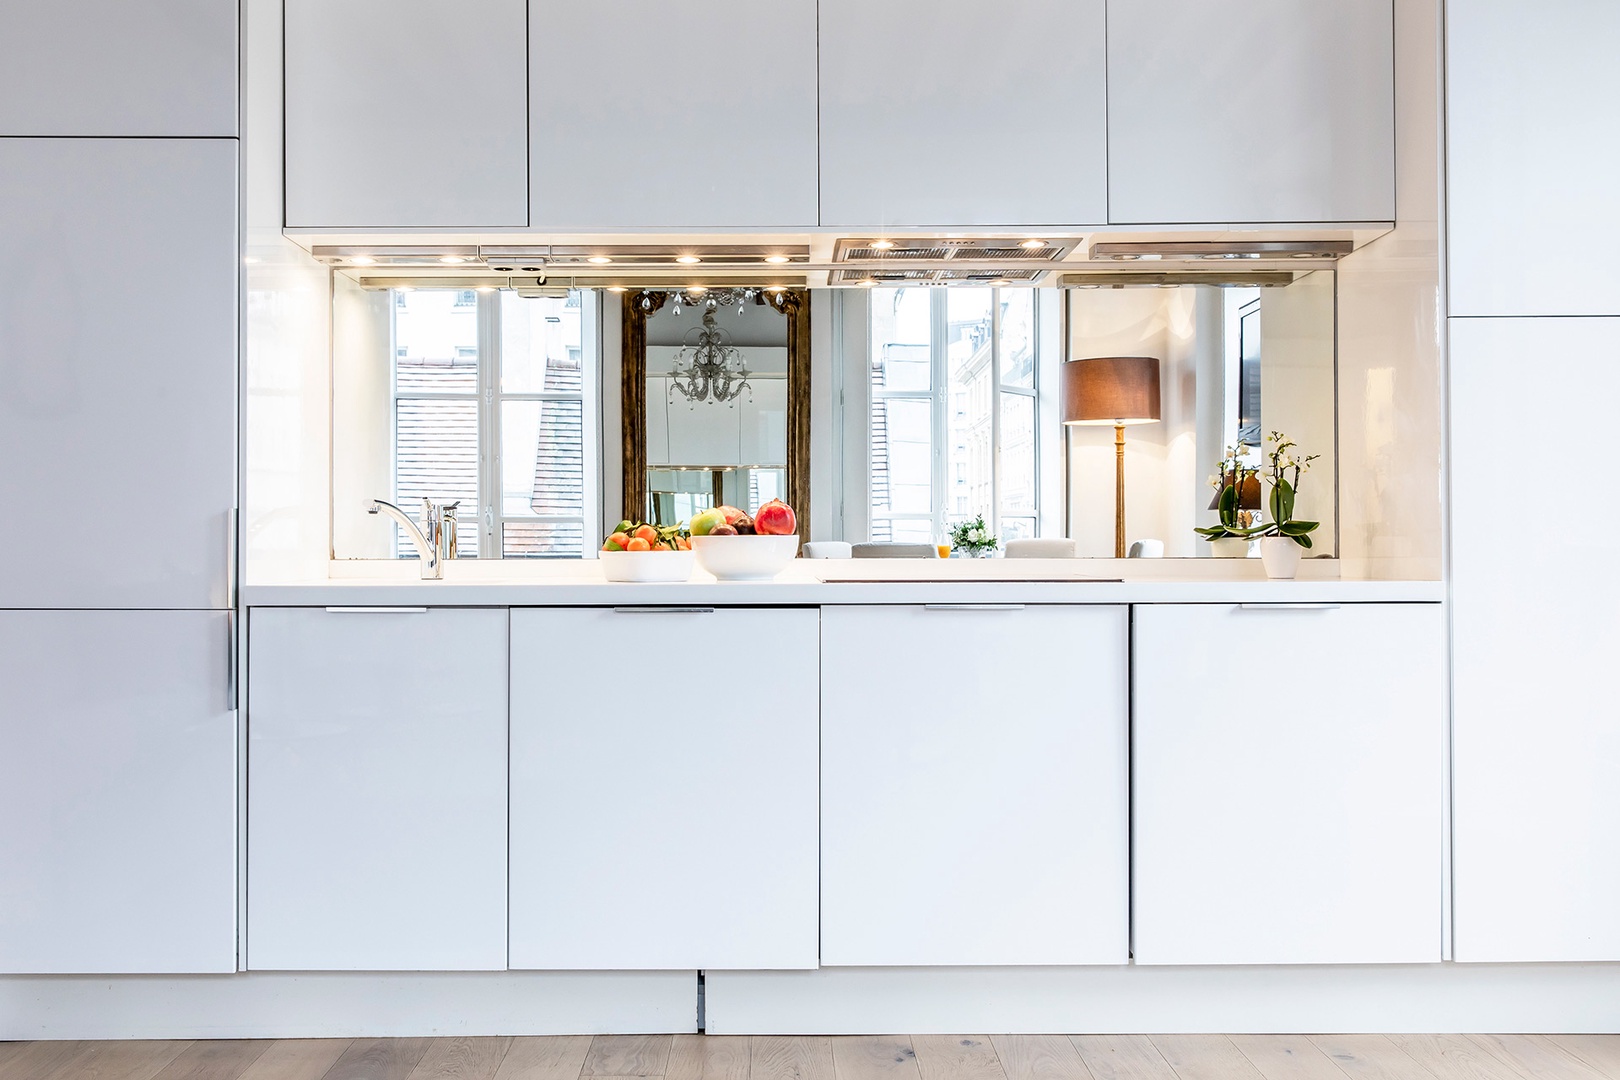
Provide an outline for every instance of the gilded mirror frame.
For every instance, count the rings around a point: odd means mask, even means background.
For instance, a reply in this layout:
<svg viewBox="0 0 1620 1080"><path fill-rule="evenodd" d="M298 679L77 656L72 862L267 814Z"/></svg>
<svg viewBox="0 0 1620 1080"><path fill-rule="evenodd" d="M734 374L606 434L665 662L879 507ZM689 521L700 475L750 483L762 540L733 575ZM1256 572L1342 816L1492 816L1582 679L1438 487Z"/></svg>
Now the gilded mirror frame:
<svg viewBox="0 0 1620 1080"><path fill-rule="evenodd" d="M643 290L624 294L622 309L621 415L623 484L623 517L639 521L646 513L647 478L646 413L646 320L665 305L669 294L661 290ZM787 410L786 453L787 499L796 512L800 540L809 538L810 502L810 293L805 289L763 291L759 298L787 319Z"/></svg>

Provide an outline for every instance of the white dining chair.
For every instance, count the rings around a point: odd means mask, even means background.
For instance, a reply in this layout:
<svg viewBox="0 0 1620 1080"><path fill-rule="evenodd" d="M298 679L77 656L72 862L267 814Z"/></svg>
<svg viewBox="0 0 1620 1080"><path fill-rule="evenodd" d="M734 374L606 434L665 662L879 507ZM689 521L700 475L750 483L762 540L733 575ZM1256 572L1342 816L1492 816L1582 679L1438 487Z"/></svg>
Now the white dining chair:
<svg viewBox="0 0 1620 1080"><path fill-rule="evenodd" d="M803 543L801 550L804 558L811 559L846 559L852 557L852 544L840 541L815 541Z"/></svg>
<svg viewBox="0 0 1620 1080"><path fill-rule="evenodd" d="M936 545L923 543L873 542L852 545L851 557L858 559L901 558L938 558L939 554Z"/></svg>
<svg viewBox="0 0 1620 1080"><path fill-rule="evenodd" d="M1005 546L1005 557L1009 559L1022 558L1074 558L1077 554L1076 540L1065 538L1008 539Z"/></svg>

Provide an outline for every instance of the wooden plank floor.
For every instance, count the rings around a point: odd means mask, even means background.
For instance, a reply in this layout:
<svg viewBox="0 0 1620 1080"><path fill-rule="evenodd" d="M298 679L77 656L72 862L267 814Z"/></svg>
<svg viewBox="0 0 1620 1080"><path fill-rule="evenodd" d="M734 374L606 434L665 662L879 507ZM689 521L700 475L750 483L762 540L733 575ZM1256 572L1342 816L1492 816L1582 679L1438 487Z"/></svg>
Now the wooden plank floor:
<svg viewBox="0 0 1620 1080"><path fill-rule="evenodd" d="M0 1042L0 1080L594 1080L1174 1080L1620 1080L1620 1035L1407 1035L905 1036L801 1037L662 1035L492 1038L75 1042Z"/></svg>

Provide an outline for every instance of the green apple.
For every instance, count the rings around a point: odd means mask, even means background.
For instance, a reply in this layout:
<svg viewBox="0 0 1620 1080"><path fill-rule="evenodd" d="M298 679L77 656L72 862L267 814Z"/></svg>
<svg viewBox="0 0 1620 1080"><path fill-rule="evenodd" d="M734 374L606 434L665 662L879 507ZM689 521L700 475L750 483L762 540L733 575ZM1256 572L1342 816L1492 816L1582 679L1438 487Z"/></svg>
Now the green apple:
<svg viewBox="0 0 1620 1080"><path fill-rule="evenodd" d="M700 512L692 517L687 525L691 536L704 536L709 534L713 528L726 523L726 516L720 508L712 508Z"/></svg>

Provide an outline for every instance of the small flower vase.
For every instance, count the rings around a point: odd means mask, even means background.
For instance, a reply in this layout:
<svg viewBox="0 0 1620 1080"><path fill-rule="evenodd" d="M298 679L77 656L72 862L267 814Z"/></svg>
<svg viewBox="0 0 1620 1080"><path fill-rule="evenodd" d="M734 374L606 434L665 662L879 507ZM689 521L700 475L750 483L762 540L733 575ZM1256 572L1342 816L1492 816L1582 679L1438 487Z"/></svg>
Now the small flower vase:
<svg viewBox="0 0 1620 1080"><path fill-rule="evenodd" d="M1260 539L1261 556L1267 577L1273 580L1291 580L1295 578L1303 550L1292 538L1281 536L1268 536Z"/></svg>
<svg viewBox="0 0 1620 1080"><path fill-rule="evenodd" d="M1223 536L1210 541L1213 556L1217 558L1243 558L1247 557L1250 541L1245 537Z"/></svg>

